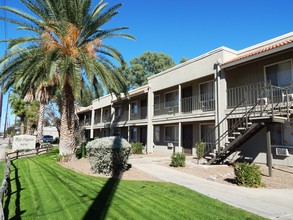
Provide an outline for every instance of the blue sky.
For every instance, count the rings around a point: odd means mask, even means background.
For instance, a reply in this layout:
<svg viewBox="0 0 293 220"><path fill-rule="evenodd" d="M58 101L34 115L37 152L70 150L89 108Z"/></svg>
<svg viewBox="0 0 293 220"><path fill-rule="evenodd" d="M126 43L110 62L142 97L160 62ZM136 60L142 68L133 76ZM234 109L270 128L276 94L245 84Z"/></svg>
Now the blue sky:
<svg viewBox="0 0 293 220"><path fill-rule="evenodd" d="M171 0L106 0L110 5L114 5L118 3L123 3L123 6L118 10L119 12L108 25L108 27L128 26L130 28L126 32L134 36L136 41L124 39L113 39L107 42L119 50L127 61L139 56L145 51L160 52L170 55L177 64L182 57L193 58L221 46L225 46L235 50L239 50L284 34L293 31L293 0L287 0L207 0L203 1L195 0L181 0L179 1ZM7 37L11 38L25 34L20 31L15 31L15 26L7 24ZM6 4L19 9L23 9L18 0L6 0ZM0 39L4 39L4 33L3 22L1 22L0 33ZM4 44L0 45L0 55L4 55ZM4 100L4 106L6 106L7 94ZM10 124L14 120L10 116ZM99 2L98 0L93 0L95 4ZM1 128L2 131L3 125L3 116ZM0 12L2 16L4 12Z"/></svg>

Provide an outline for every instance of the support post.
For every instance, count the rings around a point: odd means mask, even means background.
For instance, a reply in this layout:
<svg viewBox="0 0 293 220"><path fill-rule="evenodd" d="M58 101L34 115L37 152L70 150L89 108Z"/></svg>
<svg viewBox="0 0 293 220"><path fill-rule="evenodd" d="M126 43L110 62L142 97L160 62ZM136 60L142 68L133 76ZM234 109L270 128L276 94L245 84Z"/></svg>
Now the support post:
<svg viewBox="0 0 293 220"><path fill-rule="evenodd" d="M270 178L271 176L272 178L272 160L271 145L271 138L270 131L267 130L266 136L267 142L267 164Z"/></svg>

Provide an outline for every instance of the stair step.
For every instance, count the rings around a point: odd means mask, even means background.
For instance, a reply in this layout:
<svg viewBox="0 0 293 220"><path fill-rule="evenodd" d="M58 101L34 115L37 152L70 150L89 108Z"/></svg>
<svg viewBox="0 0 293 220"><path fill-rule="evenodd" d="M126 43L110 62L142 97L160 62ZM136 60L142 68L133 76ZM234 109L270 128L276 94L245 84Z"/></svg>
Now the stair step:
<svg viewBox="0 0 293 220"><path fill-rule="evenodd" d="M247 129L244 127L238 127L237 129L242 131Z"/></svg>
<svg viewBox="0 0 293 220"><path fill-rule="evenodd" d="M238 132L233 132L233 135L240 135L242 133Z"/></svg>
<svg viewBox="0 0 293 220"><path fill-rule="evenodd" d="M210 156L207 156L203 157L207 160L210 160L214 158L215 157Z"/></svg>
<svg viewBox="0 0 293 220"><path fill-rule="evenodd" d="M230 136L232 137L228 137L228 141L230 139L234 140L236 138L234 137Z"/></svg>

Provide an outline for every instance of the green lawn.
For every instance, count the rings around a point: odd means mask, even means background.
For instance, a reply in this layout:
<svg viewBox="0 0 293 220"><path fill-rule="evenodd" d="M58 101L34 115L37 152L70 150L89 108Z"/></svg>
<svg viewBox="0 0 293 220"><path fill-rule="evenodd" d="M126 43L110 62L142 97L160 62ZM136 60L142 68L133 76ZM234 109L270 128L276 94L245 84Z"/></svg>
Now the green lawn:
<svg viewBox="0 0 293 220"><path fill-rule="evenodd" d="M58 219L62 220L66 219L238 219L264 219L255 215L227 205L223 203L200 194L183 187L168 183L141 181L129 181L101 178L78 174L59 165L56 161L58 151L55 150L50 153L33 157L20 159L13 162L11 166L11 175L10 196L6 197L5 204L5 209L6 219Z"/></svg>

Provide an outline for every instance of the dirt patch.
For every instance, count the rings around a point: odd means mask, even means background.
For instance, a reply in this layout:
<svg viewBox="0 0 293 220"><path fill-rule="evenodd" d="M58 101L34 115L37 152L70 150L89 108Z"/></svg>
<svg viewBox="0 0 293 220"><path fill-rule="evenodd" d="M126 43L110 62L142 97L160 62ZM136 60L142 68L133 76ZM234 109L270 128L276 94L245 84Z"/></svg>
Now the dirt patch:
<svg viewBox="0 0 293 220"><path fill-rule="evenodd" d="M89 175L94 176L109 178L111 177L101 174L96 174L92 172L90 164L87 158L80 158L82 159L66 162L59 162L59 164L63 166L73 170L77 172ZM119 176L120 179L127 180L139 180L144 181L142 180L151 181L160 181L160 180L152 176L133 167L132 167L127 170L128 171L123 172L121 176Z"/></svg>
<svg viewBox="0 0 293 220"><path fill-rule="evenodd" d="M234 170L233 166L223 165L210 165L212 166L197 164L196 160L192 160L187 162L186 167L181 168L177 168L171 167L173 169L186 173L199 177L212 181L224 184L236 185L235 180ZM268 173L268 167L263 164L257 164L260 168L262 176L262 181L266 188L277 189L293 189L293 167L278 166L274 166L272 170L272 177L269 177ZM163 166L168 166L170 165L164 162Z"/></svg>
<svg viewBox="0 0 293 220"><path fill-rule="evenodd" d="M155 157L153 162L173 169L211 181L220 183L225 184L235 185L235 178L233 166L223 165L212 165L212 166L197 164L196 160L191 158L188 159L185 167L181 168L176 168L168 166L171 163L166 160L159 160L155 162L157 160ZM274 166L272 172L272 177L268 177L268 170L267 165L259 164L262 175L262 180L264 183L266 188L285 189L293 189L293 167L278 166ZM91 171L89 162L87 158L83 158L75 161L65 162L60 162L61 165L80 173L83 173L89 175L109 178L109 176L99 174L95 174ZM160 180L144 172L139 170L132 166L130 169L124 172L120 178L124 180L137 180L156 181L160 181Z"/></svg>

